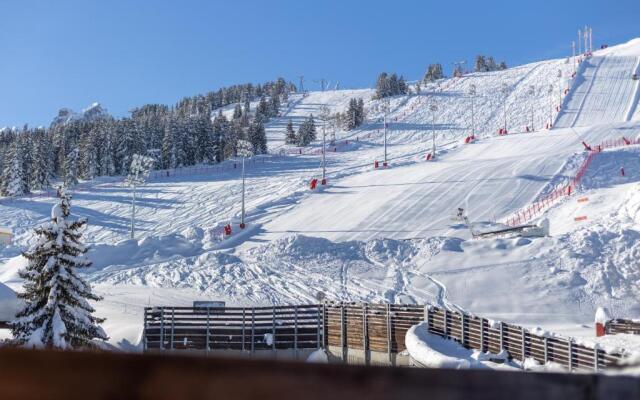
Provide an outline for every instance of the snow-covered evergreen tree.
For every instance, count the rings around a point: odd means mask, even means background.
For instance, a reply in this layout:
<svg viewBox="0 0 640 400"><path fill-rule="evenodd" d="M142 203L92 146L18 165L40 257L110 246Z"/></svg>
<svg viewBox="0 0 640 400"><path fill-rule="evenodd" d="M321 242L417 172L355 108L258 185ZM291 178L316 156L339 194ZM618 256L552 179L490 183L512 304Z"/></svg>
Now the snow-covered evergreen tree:
<svg viewBox="0 0 640 400"><path fill-rule="evenodd" d="M43 190L50 186L50 178L53 173L50 163L50 147L43 129L38 129L33 134L33 155L31 181L30 188L36 190Z"/></svg>
<svg viewBox="0 0 640 400"><path fill-rule="evenodd" d="M81 231L86 223L85 219L70 220L70 201L68 195L63 195L60 203L53 206L50 222L36 229L38 241L30 251L22 254L28 261L27 267L19 272L24 281L24 292L17 295L26 302L25 308L18 313L12 325L12 330L15 343L22 346L65 349L88 348L96 348L99 342L109 339L100 326L104 319L93 316L94 310L87 300L98 301L102 298L94 294L89 284L79 276L79 269L90 267L91 263L86 257L87 247L81 243Z"/></svg>
<svg viewBox="0 0 640 400"><path fill-rule="evenodd" d="M285 139L285 143L288 144L297 144L297 137L295 131L293 127L292 121L290 118L289 120L286 127Z"/></svg>
<svg viewBox="0 0 640 400"><path fill-rule="evenodd" d="M248 138L253 147L255 154L265 154L267 151L267 142L265 130L262 120L258 119L253 121L249 128Z"/></svg>
<svg viewBox="0 0 640 400"><path fill-rule="evenodd" d="M313 116L314 115L310 115L301 125L298 130L297 137L299 146L306 146L316 139L316 133L315 122Z"/></svg>
<svg viewBox="0 0 640 400"><path fill-rule="evenodd" d="M4 196L20 196L29 192L29 186L24 173L23 166L24 168L23 161L22 148L16 138L13 143L9 151L9 153L5 158L5 163L2 176L2 180L0 188L0 194Z"/></svg>
<svg viewBox="0 0 640 400"><path fill-rule="evenodd" d="M64 174L64 185L67 187L72 187L78 183L78 169L79 155L79 151L76 147L65 157Z"/></svg>
<svg viewBox="0 0 640 400"><path fill-rule="evenodd" d="M430 82L444 78L444 74L442 65L439 63L435 63L437 64L430 64L424 76L423 80L426 84L426 82Z"/></svg>

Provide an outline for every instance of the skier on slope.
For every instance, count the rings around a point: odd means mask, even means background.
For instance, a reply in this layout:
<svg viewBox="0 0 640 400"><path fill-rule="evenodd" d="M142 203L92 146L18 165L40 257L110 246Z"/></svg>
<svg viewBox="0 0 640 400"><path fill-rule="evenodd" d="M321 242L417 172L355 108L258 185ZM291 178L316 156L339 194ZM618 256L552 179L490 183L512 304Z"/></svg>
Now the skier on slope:
<svg viewBox="0 0 640 400"><path fill-rule="evenodd" d="M461 220L465 219L464 218L464 209L458 206L457 213L456 217Z"/></svg>

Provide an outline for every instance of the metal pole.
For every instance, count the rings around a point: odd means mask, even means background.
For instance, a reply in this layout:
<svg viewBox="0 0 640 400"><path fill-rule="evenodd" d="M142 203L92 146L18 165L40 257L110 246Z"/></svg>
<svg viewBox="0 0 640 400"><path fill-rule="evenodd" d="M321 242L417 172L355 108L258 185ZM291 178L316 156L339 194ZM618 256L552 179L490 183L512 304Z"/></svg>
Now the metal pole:
<svg viewBox="0 0 640 400"><path fill-rule="evenodd" d="M472 131L471 133L473 137L475 134L475 112L474 108L475 98L475 92L472 96L472 105L471 109L472 113Z"/></svg>
<svg viewBox="0 0 640 400"><path fill-rule="evenodd" d="M576 59L576 48L575 41L572 41L572 54L573 60L574 72L578 71L577 70Z"/></svg>
<svg viewBox="0 0 640 400"><path fill-rule="evenodd" d="M240 227L243 229L245 226L245 156L243 156L242 159L242 201L241 220Z"/></svg>
<svg viewBox="0 0 640 400"><path fill-rule="evenodd" d="M503 101L504 119L504 128L505 134L507 131L507 111L506 104L507 94L505 89L505 91Z"/></svg>
<svg viewBox="0 0 640 400"><path fill-rule="evenodd" d="M384 165L388 164L387 163L387 111L385 108L384 115Z"/></svg>
<svg viewBox="0 0 640 400"><path fill-rule="evenodd" d="M326 149L326 118L323 124L323 129L322 150L322 184L326 184L326 155L325 157Z"/></svg>
<svg viewBox="0 0 640 400"><path fill-rule="evenodd" d="M582 52L581 48L582 42L582 36L580 28L578 31L578 54L581 54Z"/></svg>
<svg viewBox="0 0 640 400"><path fill-rule="evenodd" d="M135 184L133 184L132 188L132 205L131 226L131 231L130 233L131 239L134 239L135 233L135 208L136 192L136 188Z"/></svg>
<svg viewBox="0 0 640 400"><path fill-rule="evenodd" d="M433 112L432 115L432 159L435 159L436 150L435 135L435 112Z"/></svg>

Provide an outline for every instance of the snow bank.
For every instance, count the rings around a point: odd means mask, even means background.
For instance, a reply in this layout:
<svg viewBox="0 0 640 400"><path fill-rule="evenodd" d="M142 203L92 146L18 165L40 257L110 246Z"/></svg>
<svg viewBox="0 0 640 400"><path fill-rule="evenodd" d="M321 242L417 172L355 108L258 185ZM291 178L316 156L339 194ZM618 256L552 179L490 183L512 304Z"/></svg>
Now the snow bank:
<svg viewBox="0 0 640 400"><path fill-rule="evenodd" d="M329 363L328 356L324 350L322 349L318 349L310 354L307 359L306 362L311 363L316 363L327 364Z"/></svg>
<svg viewBox="0 0 640 400"><path fill-rule="evenodd" d="M428 328L426 323L421 323L410 328L406 333L405 342L408 352L414 362L421 366L431 368L450 368L454 369L487 368L517 369L516 365L507 362L507 356L506 352L496 355L481 352L464 348L456 342L451 340L447 340L441 337L428 332Z"/></svg>
<svg viewBox="0 0 640 400"><path fill-rule="evenodd" d="M140 240L132 239L126 240L119 242L114 245L102 244L96 245L91 248L88 255L93 264L93 269L100 269L108 266L119 265L131 265L143 262L159 261L165 259L179 256L188 257L197 255L201 249L201 244L194 240L190 240L184 236L179 234L170 234L159 236L148 236Z"/></svg>

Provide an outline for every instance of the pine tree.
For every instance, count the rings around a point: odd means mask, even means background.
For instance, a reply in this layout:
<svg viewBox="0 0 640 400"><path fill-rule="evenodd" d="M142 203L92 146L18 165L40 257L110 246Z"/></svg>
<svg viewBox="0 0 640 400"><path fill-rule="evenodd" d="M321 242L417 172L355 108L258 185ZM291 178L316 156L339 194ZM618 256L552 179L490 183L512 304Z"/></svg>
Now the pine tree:
<svg viewBox="0 0 640 400"><path fill-rule="evenodd" d="M279 95L275 94L271 98L269 102L269 116L272 117L277 117L279 113L280 106L280 102Z"/></svg>
<svg viewBox="0 0 640 400"><path fill-rule="evenodd" d="M79 152L77 148L75 148L65 157L64 174L64 185L67 187L72 187L78 183L78 170Z"/></svg>
<svg viewBox="0 0 640 400"><path fill-rule="evenodd" d="M90 285L78 275L79 269L90 267L91 263L86 256L88 248L81 243L81 231L86 223L86 219L70 220L70 199L64 194L60 203L53 206L51 216L51 222L35 229L39 240L30 251L22 254L28 261L26 268L19 273L24 282L24 292L17 295L27 303L17 315L12 327L14 342L21 346L65 349L78 348L95 348L99 346L95 340L103 341L109 339L100 326L104 319L93 316L95 309L87 302L102 300L99 296L93 294Z"/></svg>
<svg viewBox="0 0 640 400"><path fill-rule="evenodd" d="M253 147L256 154L265 154L267 151L267 142L265 128L260 119L257 119L250 125L248 134L248 138Z"/></svg>
<svg viewBox="0 0 640 400"><path fill-rule="evenodd" d="M0 193L4 196L20 196L29 192L29 187L28 182L25 178L23 167L23 158L22 149L17 138L16 138L12 144L8 154L5 160L5 164L2 176L2 184L0 188Z"/></svg>
<svg viewBox="0 0 640 400"><path fill-rule="evenodd" d="M487 71L494 71L498 69L498 67L493 57L491 56L487 57L486 66Z"/></svg>
<svg viewBox="0 0 640 400"><path fill-rule="evenodd" d="M478 55L477 57L476 55L475 66L475 72L485 72L487 71L487 67L485 57L482 55Z"/></svg>
<svg viewBox="0 0 640 400"><path fill-rule="evenodd" d="M297 136L299 146L306 146L316 139L316 130L313 115L311 115L300 125Z"/></svg>
<svg viewBox="0 0 640 400"><path fill-rule="evenodd" d="M297 143L297 139L295 131L293 127L292 121L290 118L289 120L286 128L285 141L286 144L290 144L292 145Z"/></svg>
<svg viewBox="0 0 640 400"><path fill-rule="evenodd" d="M40 129L34 132L33 151L33 171L31 177L31 182L30 187L35 190L43 190L50 186L50 176L52 175L52 171L50 167L49 148L44 130Z"/></svg>
<svg viewBox="0 0 640 400"><path fill-rule="evenodd" d="M262 96L256 109L256 112L255 119L259 119L264 122L268 121L269 116L271 115L270 112L270 108L264 96Z"/></svg>
<svg viewBox="0 0 640 400"><path fill-rule="evenodd" d="M441 64L439 63L435 63L437 64L430 64L427 69L427 71L423 79L424 82L430 82L444 78L443 68Z"/></svg>
<svg viewBox="0 0 640 400"><path fill-rule="evenodd" d="M224 151L226 144L227 140L226 136L229 128L228 122L226 118L222 113L222 110L220 110L218 116L214 119L213 126L213 142L216 149L216 161L220 162L224 160Z"/></svg>
<svg viewBox="0 0 640 400"><path fill-rule="evenodd" d="M390 95L388 80L386 72L382 72L378 77L376 84L376 91L375 98L377 99L381 99Z"/></svg>

